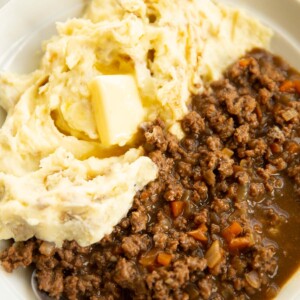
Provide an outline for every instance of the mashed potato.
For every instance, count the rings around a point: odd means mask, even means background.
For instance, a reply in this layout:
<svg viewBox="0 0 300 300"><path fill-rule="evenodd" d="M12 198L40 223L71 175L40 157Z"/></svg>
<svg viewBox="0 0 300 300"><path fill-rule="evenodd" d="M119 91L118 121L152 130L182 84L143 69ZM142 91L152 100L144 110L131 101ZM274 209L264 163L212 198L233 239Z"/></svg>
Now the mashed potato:
<svg viewBox="0 0 300 300"><path fill-rule="evenodd" d="M156 168L150 159L141 155L141 150L131 149L124 156L101 159L91 157L82 161L76 160L72 154L63 148L58 148L54 153L41 160L39 169L20 177L0 173L0 182L5 189L2 196L0 214L1 225L0 230L0 236L5 239L13 237L16 241L28 239L33 236L48 241L53 241L60 247L64 240L75 239L80 245L85 246L99 241L105 234L109 234L113 228L127 213L131 206L135 193L156 177Z"/></svg>
<svg viewBox="0 0 300 300"><path fill-rule="evenodd" d="M144 121L152 120L158 116L164 119L172 131L179 135L181 130L177 122L185 115L191 94L200 92L206 83L219 77L224 68L250 48L267 46L271 37L270 30L236 10L222 6L208 0L92 0L82 18L72 19L57 25L58 34L44 44L44 53L39 70L27 75L0 74L0 105L7 111L7 118L0 131L0 238L24 240L34 236L60 245L64 239L77 241L80 245L85 246L97 241L110 231L128 211L132 203L134 194L157 176L157 166L148 158L144 157L141 150L120 145L104 146L99 138L91 98L90 82L98 75L130 74L134 76L143 107L146 112Z"/></svg>

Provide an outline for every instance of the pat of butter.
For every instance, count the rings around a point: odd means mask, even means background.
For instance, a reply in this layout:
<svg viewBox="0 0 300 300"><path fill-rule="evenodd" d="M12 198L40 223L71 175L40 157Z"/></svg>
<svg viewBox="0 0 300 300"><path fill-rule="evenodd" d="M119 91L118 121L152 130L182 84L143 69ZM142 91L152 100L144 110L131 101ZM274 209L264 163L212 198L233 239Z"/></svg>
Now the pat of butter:
<svg viewBox="0 0 300 300"><path fill-rule="evenodd" d="M92 98L92 103L96 124L96 125L101 142L104 146L117 145L123 146L131 140L136 133L139 125L144 119L145 115L145 111L143 107L135 80L135 78L131 75L101 75L94 78L91 82L90 86Z"/></svg>

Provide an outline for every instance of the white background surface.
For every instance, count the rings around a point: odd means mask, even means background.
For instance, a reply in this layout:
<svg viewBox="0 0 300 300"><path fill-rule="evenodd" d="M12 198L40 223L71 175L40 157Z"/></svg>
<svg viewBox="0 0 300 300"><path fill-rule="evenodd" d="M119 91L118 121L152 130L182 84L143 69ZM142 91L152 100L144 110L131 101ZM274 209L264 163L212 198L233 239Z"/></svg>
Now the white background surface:
<svg viewBox="0 0 300 300"><path fill-rule="evenodd" d="M54 21L64 20L71 16L79 15L82 9L85 0L11 0L6 4L7 0L0 0L0 7L4 5L0 11L0 70L8 70L18 72L28 72L32 70L37 66L40 54L40 42L50 37L55 31ZM300 0L219 0L222 2L229 3L242 8L275 30L275 34L272 45L272 50L286 59L295 67L300 69ZM34 296L31 291L30 286L30 274L31 270L19 270L12 274L8 274L0 269L0 300L34 300ZM277 300L296 300L300 299L300 272L297 273L283 289ZM0 110L0 125L3 117ZM4 246L3 242L0 246Z"/></svg>
<svg viewBox="0 0 300 300"><path fill-rule="evenodd" d="M9 1L10 0L0 0L0 7L1 7Z"/></svg>

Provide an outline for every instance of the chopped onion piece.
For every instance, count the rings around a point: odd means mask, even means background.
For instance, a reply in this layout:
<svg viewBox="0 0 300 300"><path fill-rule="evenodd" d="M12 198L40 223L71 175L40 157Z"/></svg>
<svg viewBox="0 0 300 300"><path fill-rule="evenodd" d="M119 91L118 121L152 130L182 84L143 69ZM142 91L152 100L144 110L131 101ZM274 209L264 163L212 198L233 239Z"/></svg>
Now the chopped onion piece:
<svg viewBox="0 0 300 300"><path fill-rule="evenodd" d="M209 268L213 268L220 262L222 258L222 254L219 241L217 240L213 242L209 249L206 253L205 257L207 261L207 264Z"/></svg>
<svg viewBox="0 0 300 300"><path fill-rule="evenodd" d="M55 244L50 242L44 241L43 241L39 248L39 252L44 255L47 256L51 256L53 253L55 249Z"/></svg>
<svg viewBox="0 0 300 300"><path fill-rule="evenodd" d="M289 121L295 117L298 116L298 112L294 109L290 109L290 110L284 112L282 115L285 121Z"/></svg>
<svg viewBox="0 0 300 300"><path fill-rule="evenodd" d="M245 278L247 282L248 282L250 286L256 289L259 289L261 285L260 279L257 272L256 271L252 271L250 272L245 274Z"/></svg>
<svg viewBox="0 0 300 300"><path fill-rule="evenodd" d="M223 148L221 152L224 153L222 154L228 157L231 158L234 153L231 149L227 148Z"/></svg>

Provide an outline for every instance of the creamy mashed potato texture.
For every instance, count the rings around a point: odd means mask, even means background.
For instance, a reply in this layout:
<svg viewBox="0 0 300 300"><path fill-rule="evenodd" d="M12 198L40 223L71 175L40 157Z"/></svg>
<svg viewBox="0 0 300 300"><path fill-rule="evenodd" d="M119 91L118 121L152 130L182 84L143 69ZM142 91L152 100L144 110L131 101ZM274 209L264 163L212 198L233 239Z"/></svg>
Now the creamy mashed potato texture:
<svg viewBox="0 0 300 300"><path fill-rule="evenodd" d="M159 116L164 119L171 131L179 136L181 132L177 122L185 115L191 94L200 92L206 83L219 77L223 69L248 49L268 46L271 36L270 30L238 11L207 0L91 0L83 17L57 24L57 35L43 44L43 55L39 69L27 75L21 75L5 73L0 75L0 104L8 114L0 132L0 238L5 239L25 240L33 236L61 245L64 240L76 240L82 247L96 242L112 231L113 227L124 217L132 205L134 194L157 176L157 168L151 160L143 155L143 151L132 146L138 142L132 139L129 144L104 145L101 141L97 119L102 116L92 102L93 87L90 83L99 75L129 75L133 77L141 100L143 121L152 120Z"/></svg>
<svg viewBox="0 0 300 300"><path fill-rule="evenodd" d="M19 177L8 175L0 174L0 182L4 186L0 214L1 225L0 234L2 238L9 238L14 237L15 240L23 240L35 236L44 240L52 241L61 246L64 240L75 239L81 245L88 245L97 241L106 234L110 233L114 225L120 221L127 213L131 206L135 193L156 176L156 169L151 160L146 157L141 156L141 150L131 149L124 156L101 159L91 157L85 160L79 161L68 151L63 148L58 148L54 153L41 160L39 168L35 171Z"/></svg>

